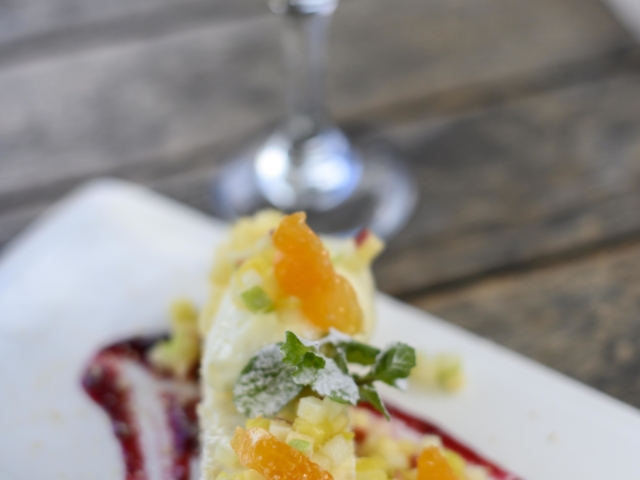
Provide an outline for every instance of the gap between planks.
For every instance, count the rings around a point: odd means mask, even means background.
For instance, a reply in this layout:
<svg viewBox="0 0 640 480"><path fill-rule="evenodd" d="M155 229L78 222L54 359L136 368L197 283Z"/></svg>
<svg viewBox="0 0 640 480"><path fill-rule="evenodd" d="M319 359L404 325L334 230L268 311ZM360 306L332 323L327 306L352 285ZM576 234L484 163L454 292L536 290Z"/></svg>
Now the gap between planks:
<svg viewBox="0 0 640 480"><path fill-rule="evenodd" d="M520 278L541 271L564 266L568 266L607 255L625 249L637 247L640 243L640 229L629 234L604 239L592 243L574 246L570 249L560 251L530 259L496 267L451 280L433 284L426 287L408 291L392 291L386 292L407 303L412 303L439 295L462 291L489 281L511 278Z"/></svg>
<svg viewBox="0 0 640 480"><path fill-rule="evenodd" d="M518 75L510 78L441 91L410 100L406 100L377 108L350 112L336 119L346 130L359 130L363 125L362 119L367 118L366 124L384 133L384 128L418 119L454 116L498 105L506 105L526 98L577 85L609 79L640 72L640 47L623 48L616 52L552 67L536 72ZM226 154L239 147L245 139L264 133L275 124L276 119L270 119L265 126L250 134L229 140L222 144L211 145L169 158L149 158L97 172L92 172L25 189L0 193L0 215L31 204L41 204L54 201L75 186L97 176L113 176L135 181L159 180L194 168L198 169L208 162L213 172L217 165L210 158L224 158Z"/></svg>

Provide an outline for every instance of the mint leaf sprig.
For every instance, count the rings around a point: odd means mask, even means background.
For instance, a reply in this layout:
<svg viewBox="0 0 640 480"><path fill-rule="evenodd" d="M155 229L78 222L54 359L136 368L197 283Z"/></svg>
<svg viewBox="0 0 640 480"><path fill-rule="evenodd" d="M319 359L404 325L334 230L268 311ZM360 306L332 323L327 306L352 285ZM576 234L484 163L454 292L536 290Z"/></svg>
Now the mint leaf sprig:
<svg viewBox="0 0 640 480"><path fill-rule="evenodd" d="M415 349L405 344L397 342L382 350L355 340L333 329L330 334L315 343L300 339L293 332L287 331L285 342L264 347L250 360L241 373L234 387L234 402L239 411L249 417L263 416L274 416L307 386L320 395L327 396L336 402L355 405L359 402L368 403L388 419L389 415L374 385L377 380L398 388L401 380L407 378L416 363ZM350 373L349 364L356 364L369 369L360 374Z"/></svg>

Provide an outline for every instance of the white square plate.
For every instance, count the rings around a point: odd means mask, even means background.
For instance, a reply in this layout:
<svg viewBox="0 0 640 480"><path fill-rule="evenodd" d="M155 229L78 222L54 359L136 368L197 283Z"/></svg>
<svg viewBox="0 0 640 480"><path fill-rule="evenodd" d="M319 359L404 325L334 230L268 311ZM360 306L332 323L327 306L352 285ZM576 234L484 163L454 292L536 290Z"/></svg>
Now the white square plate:
<svg viewBox="0 0 640 480"><path fill-rule="evenodd" d="M120 454L107 417L82 391L78 379L87 361L101 346L124 337L158 332L167 328L166 307L172 298L186 295L202 301L215 243L224 235L225 225L140 187L111 179L89 184L58 205L17 240L0 260L0 478L10 480L66 479L79 480L123 478ZM429 351L458 351L463 357L470 384L460 395L448 396L416 392L384 391L385 398L408 411L435 422L484 455L528 480L640 479L640 413L633 408L434 317L380 294L377 298L379 325L374 341L383 344L398 339Z"/></svg>

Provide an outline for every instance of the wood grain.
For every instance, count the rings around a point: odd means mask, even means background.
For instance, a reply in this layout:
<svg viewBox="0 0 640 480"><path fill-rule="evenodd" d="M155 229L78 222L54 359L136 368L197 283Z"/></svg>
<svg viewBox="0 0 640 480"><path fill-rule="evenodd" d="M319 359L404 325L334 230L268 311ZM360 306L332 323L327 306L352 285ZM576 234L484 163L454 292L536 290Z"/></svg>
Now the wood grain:
<svg viewBox="0 0 640 480"><path fill-rule="evenodd" d="M253 14L265 13L267 9L265 3L260 0L112 0L108 1L92 0L21 0L12 2L4 2L0 7L0 16L3 20L3 27L0 31L0 56L3 52L2 44L17 44L25 42L47 49L47 40L61 40L64 35L77 39L78 31L90 32L93 28L94 35L103 36L105 27L112 29L114 34L123 32L118 23L128 24L137 23L140 30L144 30L152 23L161 23L167 28L184 25L187 18L194 22L196 14L209 20L221 17L227 19L233 16L249 16ZM85 39L91 36L85 34Z"/></svg>
<svg viewBox="0 0 640 480"><path fill-rule="evenodd" d="M0 195L63 180L73 176L106 174L123 165L169 157L176 158L233 136L240 137L273 121L279 115L280 73L276 18L266 15L233 22L215 23L169 34L12 65L0 70ZM461 2L406 0L399 4L378 0L345 3L337 13L332 54L331 78L333 105L338 116L356 118L359 112L459 86L498 80L509 74L524 73L586 57L609 54L632 44L629 37L596 0L509 0L465 0Z"/></svg>
<svg viewBox="0 0 640 480"><path fill-rule="evenodd" d="M381 288L395 294L417 291L486 272L507 268L581 248L596 246L640 233L640 119L640 77L635 75L564 89L511 104L447 120L434 120L409 124L390 133L410 159L423 196L410 226L395 241L376 267Z"/></svg>
<svg viewBox="0 0 640 480"><path fill-rule="evenodd" d="M640 407L640 245L634 244L570 262L518 274L500 275L471 286L414 298L412 303L454 323L493 340L633 405Z"/></svg>

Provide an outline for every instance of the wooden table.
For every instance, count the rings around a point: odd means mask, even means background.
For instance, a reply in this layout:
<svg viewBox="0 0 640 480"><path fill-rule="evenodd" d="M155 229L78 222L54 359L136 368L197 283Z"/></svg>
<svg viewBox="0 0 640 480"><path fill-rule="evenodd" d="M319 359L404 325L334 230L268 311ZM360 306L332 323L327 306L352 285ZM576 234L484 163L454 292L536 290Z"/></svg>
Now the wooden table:
<svg viewBox="0 0 640 480"><path fill-rule="evenodd" d="M630 36L598 0L345 0L335 16L330 81L333 112L347 127L366 122L391 139L410 160L421 189L421 202L408 228L394 240L375 268L381 289L640 407L640 51ZM80 183L103 174L138 181L200 209L207 210L206 186L227 154L255 134L270 129L280 115L280 76L277 22L261 0L116 0L109 2L62 0L30 0L1 7L0 16L9 27L0 30L0 242L6 243L49 205Z"/></svg>

